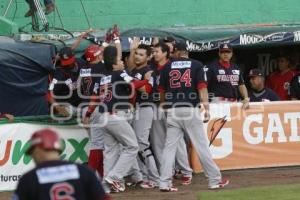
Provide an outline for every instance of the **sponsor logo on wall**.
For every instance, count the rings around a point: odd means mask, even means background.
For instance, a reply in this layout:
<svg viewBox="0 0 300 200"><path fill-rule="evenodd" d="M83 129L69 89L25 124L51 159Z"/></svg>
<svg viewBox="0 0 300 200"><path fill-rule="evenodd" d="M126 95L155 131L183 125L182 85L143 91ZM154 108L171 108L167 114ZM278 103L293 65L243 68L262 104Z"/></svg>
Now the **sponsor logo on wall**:
<svg viewBox="0 0 300 200"><path fill-rule="evenodd" d="M192 42L187 40L186 42L187 50L190 51L204 51L213 49L217 47L217 45L211 42L197 43Z"/></svg>

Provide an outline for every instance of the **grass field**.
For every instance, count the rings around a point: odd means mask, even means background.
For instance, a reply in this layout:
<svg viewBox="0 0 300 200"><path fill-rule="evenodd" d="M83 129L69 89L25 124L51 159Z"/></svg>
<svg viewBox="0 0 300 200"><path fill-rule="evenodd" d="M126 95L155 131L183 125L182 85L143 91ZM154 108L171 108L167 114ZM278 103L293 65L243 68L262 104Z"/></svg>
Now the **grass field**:
<svg viewBox="0 0 300 200"><path fill-rule="evenodd" d="M214 191L207 191L209 192L204 191L199 193L198 196L198 200L299 200L300 198L300 184L293 184L289 185L278 185L274 186L256 187L237 189L224 190Z"/></svg>

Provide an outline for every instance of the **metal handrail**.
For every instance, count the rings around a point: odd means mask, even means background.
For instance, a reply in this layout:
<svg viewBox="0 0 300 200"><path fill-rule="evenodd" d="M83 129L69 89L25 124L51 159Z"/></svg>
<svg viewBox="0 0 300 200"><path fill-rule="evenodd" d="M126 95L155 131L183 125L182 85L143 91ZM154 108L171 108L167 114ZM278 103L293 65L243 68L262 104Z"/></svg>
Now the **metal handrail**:
<svg viewBox="0 0 300 200"><path fill-rule="evenodd" d="M3 15L3 17L6 17L7 14L9 9L10 9L11 5L13 1L14 0L10 0L7 7L6 7L5 11Z"/></svg>
<svg viewBox="0 0 300 200"><path fill-rule="evenodd" d="M34 3L37 10L37 12L36 12L40 19L43 25L45 31L47 31L49 27L49 24L44 12L41 5L39 0L34 0ZM35 13L33 16L34 17L36 17ZM38 20L33 20L36 21Z"/></svg>

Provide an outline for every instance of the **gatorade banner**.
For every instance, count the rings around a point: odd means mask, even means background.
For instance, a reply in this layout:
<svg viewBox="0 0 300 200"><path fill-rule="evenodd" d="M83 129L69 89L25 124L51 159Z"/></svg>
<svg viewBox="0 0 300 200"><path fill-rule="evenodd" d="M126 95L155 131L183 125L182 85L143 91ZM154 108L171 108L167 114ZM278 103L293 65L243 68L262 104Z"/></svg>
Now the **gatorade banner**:
<svg viewBox="0 0 300 200"><path fill-rule="evenodd" d="M25 155L25 152L29 146L28 140L29 140L33 132L40 129L50 127L45 125L39 125L20 123L13 124L0 125L0 171L0 191L14 190L21 175L28 171L34 167L34 162L30 156ZM88 150L88 136L86 130L77 126L51 126L51 129L56 130L63 139L63 151L61 155L61 159L66 160L72 161L80 163L87 162L88 156L87 154Z"/></svg>
<svg viewBox="0 0 300 200"><path fill-rule="evenodd" d="M288 101L284 102L251 103L249 110L243 111L240 104L212 104L210 108L211 114L211 120L205 127L210 140L213 138L211 129L217 130L222 126L218 134L210 147L213 157L218 165L222 170L231 169L256 168L265 167L272 167L296 165L300 165L300 159L299 155L300 149L300 101ZM193 169L197 172L201 171L201 166L194 149L190 150L191 158L191 162ZM222 119L227 119L223 126Z"/></svg>

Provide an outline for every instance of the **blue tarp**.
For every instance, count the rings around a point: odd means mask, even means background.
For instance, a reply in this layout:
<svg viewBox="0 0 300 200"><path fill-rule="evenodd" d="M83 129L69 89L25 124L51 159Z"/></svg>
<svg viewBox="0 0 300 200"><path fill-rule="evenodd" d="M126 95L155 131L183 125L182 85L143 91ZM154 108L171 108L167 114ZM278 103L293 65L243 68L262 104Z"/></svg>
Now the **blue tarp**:
<svg viewBox="0 0 300 200"><path fill-rule="evenodd" d="M45 44L26 42L16 41L7 37L0 37L0 112L10 113L16 116L20 116L43 115L48 114L48 106L45 95L46 95L48 88L48 74L55 69L52 63L55 52L54 46Z"/></svg>
<svg viewBox="0 0 300 200"><path fill-rule="evenodd" d="M130 43L134 37L138 37L141 39L141 43L146 44L151 44L154 37L158 37L162 38L167 36L171 36L177 40L175 41L184 41L187 46L187 50L191 52L205 52L218 49L220 43L228 42L235 48L246 48L253 47L257 48L269 46L277 46L295 44L299 44L300 40L300 24L290 24L288 25L260 25L238 26L233 26L221 27L217 26L213 27L196 27L190 28L184 27L180 28L158 29L136 28L123 31L121 34L122 50L127 53L130 49ZM90 42L101 42L105 38L95 36L90 38ZM69 45L73 43L75 39L73 38L65 42ZM86 44L81 46L81 50L86 49Z"/></svg>

